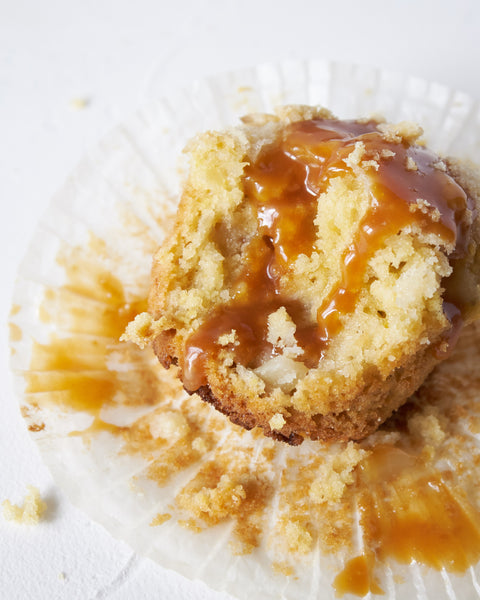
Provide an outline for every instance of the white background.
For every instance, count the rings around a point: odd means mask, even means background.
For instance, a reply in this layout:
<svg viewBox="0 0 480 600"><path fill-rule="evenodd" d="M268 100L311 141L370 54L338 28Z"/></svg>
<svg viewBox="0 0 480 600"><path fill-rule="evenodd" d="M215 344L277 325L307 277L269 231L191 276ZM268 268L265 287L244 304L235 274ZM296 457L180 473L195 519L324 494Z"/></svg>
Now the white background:
<svg viewBox="0 0 480 600"><path fill-rule="evenodd" d="M16 271L40 215L46 210L50 198L87 149L146 99L153 87L157 93L201 77L262 62L296 58L322 58L382 67L437 81L480 98L480 2L476 0L291 0L205 0L131 0L0 0L0 203L1 283L0 306L1 333L0 362L0 499L22 500L28 483L37 485L49 503L48 519L36 528L26 528L0 520L0 599L86 599L135 599L226 600L228 596L212 591L198 581L192 583L136 555L73 507L53 482L23 424L11 388L8 361L7 321ZM78 98L89 100L84 110L76 110L71 103Z"/></svg>

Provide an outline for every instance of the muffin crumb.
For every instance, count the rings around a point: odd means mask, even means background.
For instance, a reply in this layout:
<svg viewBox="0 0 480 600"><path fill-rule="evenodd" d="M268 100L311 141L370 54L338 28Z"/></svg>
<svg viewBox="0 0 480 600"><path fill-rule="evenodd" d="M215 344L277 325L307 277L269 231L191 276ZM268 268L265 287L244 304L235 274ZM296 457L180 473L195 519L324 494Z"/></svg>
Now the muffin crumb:
<svg viewBox="0 0 480 600"><path fill-rule="evenodd" d="M281 413L277 413L270 419L269 424L272 430L277 431L281 430L286 423L286 421Z"/></svg>
<svg viewBox="0 0 480 600"><path fill-rule="evenodd" d="M151 339L158 334L159 327L159 323L154 320L148 312L144 312L137 315L134 320L129 323L124 333L120 338L120 341L129 341L134 343L142 349L144 349L146 345L150 343Z"/></svg>
<svg viewBox="0 0 480 600"><path fill-rule="evenodd" d="M409 156L407 158L406 165L406 169L412 171L417 171L418 169L418 167L415 161Z"/></svg>
<svg viewBox="0 0 480 600"><path fill-rule="evenodd" d="M313 482L310 488L309 495L314 502L320 504L326 502L336 502L341 499L347 486L351 485L354 481L354 469L370 452L357 448L351 441L344 450L336 455L321 466L319 475Z"/></svg>
<svg viewBox="0 0 480 600"><path fill-rule="evenodd" d="M179 439L186 436L189 432L190 428L186 419L182 413L177 411L166 411L152 416L149 426L151 434L154 439L160 438L165 439Z"/></svg>
<svg viewBox="0 0 480 600"><path fill-rule="evenodd" d="M284 532L289 550L293 553L300 554L307 554L312 550L313 539L311 534L305 526L297 521L288 521L284 526Z"/></svg>
<svg viewBox="0 0 480 600"><path fill-rule="evenodd" d="M150 526L153 527L159 526L163 524L172 518L172 515L169 513L158 513L152 520L150 523Z"/></svg>
<svg viewBox="0 0 480 600"><path fill-rule="evenodd" d="M39 490L34 486L30 485L26 487L28 491L22 506L12 504L9 500L5 500L2 504L3 510L3 515L6 520L25 525L37 525L42 518L47 508L46 504L42 499Z"/></svg>
<svg viewBox="0 0 480 600"><path fill-rule="evenodd" d="M437 446L444 441L446 435L437 416L433 414L419 414L410 418L408 422L408 427L409 431L414 437L421 438L426 445Z"/></svg>
<svg viewBox="0 0 480 600"><path fill-rule="evenodd" d="M423 134L423 129L415 123L408 121L402 121L398 123L380 123L378 126L379 131L381 131L385 140L389 142L396 143L406 142L411 144L417 142Z"/></svg>

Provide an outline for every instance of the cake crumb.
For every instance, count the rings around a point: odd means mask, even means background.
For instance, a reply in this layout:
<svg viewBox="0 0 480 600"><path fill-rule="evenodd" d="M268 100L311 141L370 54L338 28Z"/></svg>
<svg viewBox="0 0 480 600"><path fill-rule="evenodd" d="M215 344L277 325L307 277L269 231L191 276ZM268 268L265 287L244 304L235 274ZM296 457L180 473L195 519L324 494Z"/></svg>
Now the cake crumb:
<svg viewBox="0 0 480 600"><path fill-rule="evenodd" d="M365 169L372 168L378 171L379 167L379 163L375 160L371 159L373 160L368 160L362 161L361 166Z"/></svg>
<svg viewBox="0 0 480 600"><path fill-rule="evenodd" d="M429 215L433 222L439 222L441 218L440 211L426 200L419 197L415 203L410 204L409 208L410 212L419 211L426 215Z"/></svg>
<svg viewBox="0 0 480 600"><path fill-rule="evenodd" d="M179 520L178 521L178 525L194 533L200 533L202 532L202 528L196 523L194 519L181 519Z"/></svg>
<svg viewBox="0 0 480 600"><path fill-rule="evenodd" d="M439 420L435 415L431 414L425 415L419 414L410 418L408 425L409 432L415 437L420 438L428 445L437 446L443 442L445 438L445 433L442 428Z"/></svg>
<svg viewBox="0 0 480 600"><path fill-rule="evenodd" d="M246 499L246 493L244 487L225 473L221 477L216 487L211 488L205 487L191 495L184 495L181 504L198 517L207 519L217 523L230 514Z"/></svg>
<svg viewBox="0 0 480 600"><path fill-rule="evenodd" d="M382 149L380 153L381 158L383 159L387 159L392 158L396 156L396 154L394 151L387 149Z"/></svg>
<svg viewBox="0 0 480 600"><path fill-rule="evenodd" d="M238 342L236 331L232 329L231 333L221 335L218 339L218 343L222 346L226 346L230 345L237 346L239 345L239 340Z"/></svg>
<svg viewBox="0 0 480 600"><path fill-rule="evenodd" d="M190 432L190 427L186 419L182 413L178 411L166 411L161 413L152 415L150 420L149 427L152 438L156 439L160 438L168 440L177 440L186 436Z"/></svg>
<svg viewBox="0 0 480 600"><path fill-rule="evenodd" d="M354 476L353 472L356 466L369 454L368 451L356 448L353 442L349 442L345 450L333 457L321 466L319 475L313 482L310 487L309 494L310 499L316 503L320 504L326 502L336 502L341 499L345 491L346 487L352 484L354 480Z"/></svg>
<svg viewBox="0 0 480 600"><path fill-rule="evenodd" d="M6 500L2 503L3 515L6 520L15 522L19 524L28 525L37 525L41 519L47 508L46 504L42 499L39 490L30 484L27 488L28 492L24 500L24 504L20 506L13 504L8 500Z"/></svg>
<svg viewBox="0 0 480 600"><path fill-rule="evenodd" d="M304 352L299 346L295 337L296 326L289 314L284 306L282 306L274 312L269 315L267 320L268 326L267 340L275 347L282 349L285 356L295 358Z"/></svg>
<svg viewBox="0 0 480 600"><path fill-rule="evenodd" d="M168 513L158 513L152 520L150 523L150 526L153 527L159 526L166 522L172 518L172 515Z"/></svg>
<svg viewBox="0 0 480 600"><path fill-rule="evenodd" d="M144 349L157 334L159 325L148 312L144 312L137 315L134 320L129 323L124 333L120 338L120 341L131 342L135 343L139 348Z"/></svg>
<svg viewBox="0 0 480 600"><path fill-rule="evenodd" d="M208 447L206 442L204 438L200 437L196 437L192 442L192 449L202 454L204 454L208 451Z"/></svg>
<svg viewBox="0 0 480 600"><path fill-rule="evenodd" d="M418 167L416 163L412 157L411 156L407 156L406 165L406 169L410 171L417 171L418 169Z"/></svg>
<svg viewBox="0 0 480 600"><path fill-rule="evenodd" d="M71 99L69 104L71 108L78 111L86 109L91 103L91 102L90 98L86 97L76 97Z"/></svg>
<svg viewBox="0 0 480 600"><path fill-rule="evenodd" d="M306 527L297 521L290 521L285 524L284 531L288 546L290 552L301 554L307 554L311 551L313 542L312 536Z"/></svg>
<svg viewBox="0 0 480 600"><path fill-rule="evenodd" d="M292 566L286 563L283 563L275 562L273 563L272 564L272 568L275 573L285 575L283 576L289 577L293 575L294 575L294 570Z"/></svg>
<svg viewBox="0 0 480 600"><path fill-rule="evenodd" d="M286 422L286 421L281 413L276 413L269 421L270 426L273 431L278 431L282 429Z"/></svg>
<svg viewBox="0 0 480 600"><path fill-rule="evenodd" d="M396 143L400 143L404 141L412 144L419 141L418 140L423 133L423 129L415 123L408 121L402 121L396 124L390 123L382 123L378 125L378 129L382 132L384 139L389 142Z"/></svg>
<svg viewBox="0 0 480 600"><path fill-rule="evenodd" d="M365 154L365 144L360 141L355 143L354 148L347 157L344 161L347 166L352 169L357 166L359 166L360 162Z"/></svg>
<svg viewBox="0 0 480 600"><path fill-rule="evenodd" d="M444 161L442 160L433 163L433 168L445 172L447 171L447 167Z"/></svg>

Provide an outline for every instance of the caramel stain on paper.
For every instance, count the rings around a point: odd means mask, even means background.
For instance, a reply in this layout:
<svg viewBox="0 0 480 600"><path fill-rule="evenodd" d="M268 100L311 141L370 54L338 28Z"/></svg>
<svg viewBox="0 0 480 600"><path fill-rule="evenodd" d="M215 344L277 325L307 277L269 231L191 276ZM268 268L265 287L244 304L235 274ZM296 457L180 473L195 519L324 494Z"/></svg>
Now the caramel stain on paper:
<svg viewBox="0 0 480 600"><path fill-rule="evenodd" d="M10 340L13 342L17 342L21 340L22 338L22 331L20 327L14 323L13 322L9 322L9 326Z"/></svg>
<svg viewBox="0 0 480 600"><path fill-rule="evenodd" d="M378 446L363 466L358 482L361 519L364 534L371 545L377 544L376 556L382 560L393 558L400 563L409 564L412 560L439 570L444 567L451 573L464 573L468 567L480 560L480 513L455 483L451 472L441 472L426 465L417 457L392 446Z"/></svg>
<svg viewBox="0 0 480 600"><path fill-rule="evenodd" d="M15 304L11 307L10 314L10 319L8 323L9 331L9 339L11 344L14 344L22 340L23 334L21 328L15 323L11 320L20 312L21 308L19 305ZM12 345L10 349L11 356L16 353L16 348Z"/></svg>
<svg viewBox="0 0 480 600"><path fill-rule="evenodd" d="M42 306L44 319L55 323L65 336L52 335L48 343L33 342L30 370L25 375L27 396L39 404L56 405L66 410L86 413L94 417L90 432L102 429L115 432L116 427L104 421L100 415L102 409L117 403L155 404L155 376L136 355L136 351L129 345L120 343L119 339L129 321L147 306L143 297L128 299L120 281L105 268L98 259L98 243L93 239L89 253L75 248L70 254L59 258L59 263L65 267L67 282L61 287L48 289ZM136 367L128 370L109 366L111 361Z"/></svg>
<svg viewBox="0 0 480 600"><path fill-rule="evenodd" d="M250 553L264 542L279 552L279 560L272 560L272 569L293 578L298 557L319 548L326 554L341 552L346 556L345 568L331 581L338 594L381 594L383 566L414 561L432 568L460 574L480 560L480 515L476 485L480 456L475 439L461 432L465 423L475 432L480 424L479 406L480 374L475 366L479 358L480 325L466 331L451 358L437 369L404 410L378 433L353 447L360 459L351 462L352 449L340 444L334 453L346 470L326 461L327 451L321 444L312 444L310 452L284 446L233 425L194 396L186 396L172 371L163 371L150 350L142 351L119 340L128 322L145 308L148 281L132 298L121 281L99 259L106 251L100 242L93 240L88 248L71 249L59 258L67 276L65 285L47 291L40 316L66 335L53 335L48 343L34 343L30 368L25 377L32 432L41 432L46 425L34 416L45 405L93 416L92 426L77 435L91 436L102 430L121 437L124 453L142 456L149 463L144 475L161 488L180 474L190 472L189 479L173 498L170 513L159 513L151 522L152 527L167 521L167 514L194 532L203 532L224 522L232 523L231 550L237 554ZM102 411L111 407L149 407L151 412L122 427L104 421ZM351 534L359 507L363 550L354 547ZM328 476L332 486L318 486L319 476ZM271 512L274 500L276 509L273 521ZM285 461L276 461L285 452Z"/></svg>

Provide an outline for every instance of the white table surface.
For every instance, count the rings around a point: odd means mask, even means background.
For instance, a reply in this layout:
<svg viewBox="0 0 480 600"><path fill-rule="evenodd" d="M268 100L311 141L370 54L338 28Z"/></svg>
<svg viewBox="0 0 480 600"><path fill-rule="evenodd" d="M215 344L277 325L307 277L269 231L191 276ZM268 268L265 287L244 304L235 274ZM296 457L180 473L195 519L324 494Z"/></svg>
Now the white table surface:
<svg viewBox="0 0 480 600"><path fill-rule="evenodd" d="M151 91L154 77L156 92L164 82L165 90L203 76L264 62L295 58L323 58L383 67L433 80L480 98L480 3L476 0L293 0L209 0L205 2L153 0L0 0L0 198L3 217L0 221L0 235L2 267L0 373L0 503L5 497L20 503L29 483L37 486L49 502L48 519L33 529L0 520L0 599L68 600L135 599L226 600L229 596L212 591L200 582L191 582L139 556L74 507L52 480L23 424L10 384L7 321L16 271L40 215L44 212L52 195L81 157L102 135L138 107ZM86 108L76 111L71 102L79 98L89 100Z"/></svg>

